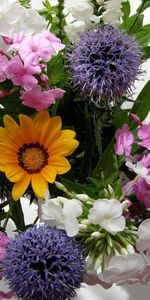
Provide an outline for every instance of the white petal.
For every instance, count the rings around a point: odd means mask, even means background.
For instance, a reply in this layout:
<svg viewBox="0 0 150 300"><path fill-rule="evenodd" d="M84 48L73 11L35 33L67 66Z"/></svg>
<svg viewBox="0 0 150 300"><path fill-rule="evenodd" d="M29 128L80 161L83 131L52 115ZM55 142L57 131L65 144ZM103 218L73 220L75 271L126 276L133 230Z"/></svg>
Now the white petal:
<svg viewBox="0 0 150 300"><path fill-rule="evenodd" d="M105 219L102 221L100 225L107 231L113 234L117 233L118 232L123 231L125 227L125 218L122 216L119 217L114 219L109 220Z"/></svg>
<svg viewBox="0 0 150 300"><path fill-rule="evenodd" d="M42 207L41 205L42 212L42 216L43 220L54 219L56 220L58 224L62 224L64 220L64 218L61 206L53 200L52 199L47 203L43 203Z"/></svg>
<svg viewBox="0 0 150 300"><path fill-rule="evenodd" d="M73 217L79 217L82 213L82 208L80 202L77 200L71 199L73 200L69 200L64 203L63 211L64 215L70 217L70 218Z"/></svg>
<svg viewBox="0 0 150 300"><path fill-rule="evenodd" d="M65 221L65 228L68 236L72 237L78 234L79 230L79 226L77 220L78 219L72 218L67 218Z"/></svg>
<svg viewBox="0 0 150 300"><path fill-rule="evenodd" d="M116 199L111 199L109 200L111 204L110 210L111 208L111 216L114 217L120 217L118 216L122 215L122 204Z"/></svg>

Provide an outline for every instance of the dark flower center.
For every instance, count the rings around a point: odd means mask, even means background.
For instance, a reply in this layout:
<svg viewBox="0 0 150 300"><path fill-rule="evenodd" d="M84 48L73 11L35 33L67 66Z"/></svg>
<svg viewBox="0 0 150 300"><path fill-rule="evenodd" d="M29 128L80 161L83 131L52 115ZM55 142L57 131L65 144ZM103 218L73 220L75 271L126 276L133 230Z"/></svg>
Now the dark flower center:
<svg viewBox="0 0 150 300"><path fill-rule="evenodd" d="M39 144L40 143L28 143L30 144L25 144L20 148L19 149L18 154L17 152L18 158L19 166L23 168L27 173L31 174L35 173L39 173L48 163L49 154L48 153L44 146Z"/></svg>

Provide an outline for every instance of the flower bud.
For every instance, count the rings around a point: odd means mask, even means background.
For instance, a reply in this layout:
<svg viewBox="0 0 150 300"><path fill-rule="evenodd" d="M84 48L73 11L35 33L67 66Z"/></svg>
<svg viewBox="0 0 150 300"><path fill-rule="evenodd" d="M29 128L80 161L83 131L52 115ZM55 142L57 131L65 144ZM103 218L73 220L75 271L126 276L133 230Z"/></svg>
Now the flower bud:
<svg viewBox="0 0 150 300"><path fill-rule="evenodd" d="M92 237L96 238L97 239L101 237L101 233L97 231L96 231L92 233L91 236Z"/></svg>
<svg viewBox="0 0 150 300"><path fill-rule="evenodd" d="M76 198L81 201L86 202L92 199L86 194L76 194Z"/></svg>

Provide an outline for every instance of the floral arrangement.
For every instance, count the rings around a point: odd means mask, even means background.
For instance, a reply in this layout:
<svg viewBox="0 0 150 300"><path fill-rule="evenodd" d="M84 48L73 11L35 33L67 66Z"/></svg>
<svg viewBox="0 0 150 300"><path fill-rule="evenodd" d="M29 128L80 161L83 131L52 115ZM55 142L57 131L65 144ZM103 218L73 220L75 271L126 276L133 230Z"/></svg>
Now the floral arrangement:
<svg viewBox="0 0 150 300"><path fill-rule="evenodd" d="M142 0L135 14L131 13L130 0L60 0L54 5L49 0L44 0L42 9L38 11L32 10L30 0L1 0L0 7L0 154L0 279L4 278L11 289L7 292L0 291L0 299L15 297L24 300L49 300L71 300L84 282L90 285L101 284L105 289L115 284L137 283L149 284L150 278L150 123L145 121L150 109L150 82L147 83L135 101L133 101L134 82L145 75L142 70L142 63L150 58L150 24L144 24L144 13L150 6L150 0ZM37 217L33 224L26 224L22 207L22 201L34 202L37 207ZM8 236L7 227L11 218L16 228L14 238ZM131 108L123 109L122 104L127 101Z"/></svg>

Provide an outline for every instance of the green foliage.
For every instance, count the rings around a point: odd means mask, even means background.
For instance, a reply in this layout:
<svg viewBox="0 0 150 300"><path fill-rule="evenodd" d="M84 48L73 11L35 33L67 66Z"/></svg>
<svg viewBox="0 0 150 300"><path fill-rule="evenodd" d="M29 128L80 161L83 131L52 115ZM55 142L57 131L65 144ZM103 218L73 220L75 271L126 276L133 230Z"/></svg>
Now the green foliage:
<svg viewBox="0 0 150 300"><path fill-rule="evenodd" d="M50 61L47 64L47 74L49 78L50 87L51 86L62 86L60 87L66 86L68 81L68 77L64 68L64 58L62 53L60 53L57 55L52 57Z"/></svg>
<svg viewBox="0 0 150 300"><path fill-rule="evenodd" d="M137 12L141 12L141 13L145 11L146 9L150 7L150 0L143 0L140 6L138 7Z"/></svg>
<svg viewBox="0 0 150 300"><path fill-rule="evenodd" d="M52 32L64 42L65 44L68 43L68 39L64 30L64 27L66 23L64 13L63 15L64 5L64 0L59 0L57 5L54 6L50 4L51 3L47 0L45 0L43 1L44 9L40 11L40 14L45 17L45 18L48 22L48 29Z"/></svg>
<svg viewBox="0 0 150 300"><path fill-rule="evenodd" d="M94 198L95 198L95 196L94 189L86 186L85 184L83 185L76 182L74 182L70 180L66 179L62 177L60 177L61 182L66 188L69 192L74 192L76 194L87 194L89 197Z"/></svg>
<svg viewBox="0 0 150 300"><path fill-rule="evenodd" d="M122 8L121 9L123 14L122 18L125 23L125 21L128 17L129 18L130 13L131 11L130 2L128 1L124 1L126 2L122 2Z"/></svg>
<svg viewBox="0 0 150 300"><path fill-rule="evenodd" d="M31 6L31 0L18 0L19 3L26 8L30 8Z"/></svg>
<svg viewBox="0 0 150 300"><path fill-rule="evenodd" d="M134 104L132 108L130 113L136 114L141 120L142 122L145 119L150 110L150 81L148 81L137 98L137 99ZM136 124L132 121L130 121L130 126L132 129L136 127Z"/></svg>

